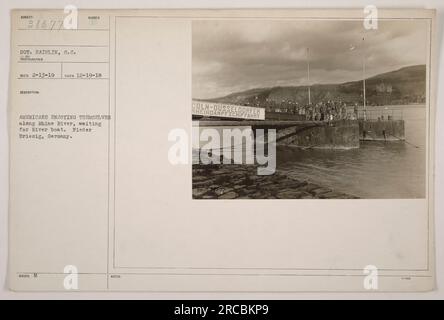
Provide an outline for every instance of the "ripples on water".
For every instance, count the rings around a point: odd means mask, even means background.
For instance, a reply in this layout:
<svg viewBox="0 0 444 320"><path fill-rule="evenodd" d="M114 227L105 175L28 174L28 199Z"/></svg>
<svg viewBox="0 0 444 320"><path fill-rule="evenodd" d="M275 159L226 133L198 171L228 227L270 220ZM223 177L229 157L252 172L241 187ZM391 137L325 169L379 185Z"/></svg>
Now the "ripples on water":
<svg viewBox="0 0 444 320"><path fill-rule="evenodd" d="M359 149L343 150L304 149L284 146L277 148L277 170L298 179L302 179L342 192L364 198L374 199L379 198L425 198L426 174L426 108L422 106L396 106L390 107L402 111L405 127L406 142L400 141L393 142L373 141L361 142ZM197 150L193 150L193 160L198 162L199 158ZM370 107L371 110L377 110L379 107ZM383 106L378 109L385 109Z"/></svg>
<svg viewBox="0 0 444 320"><path fill-rule="evenodd" d="M400 106L394 108L403 108L403 118L405 122L405 130L406 142L361 142L360 149L342 150L328 150L310 149L306 150L290 147L279 147L277 153L277 166L278 170L296 178L308 180L336 190L355 195L362 198L425 198L426 124L426 108L419 106Z"/></svg>

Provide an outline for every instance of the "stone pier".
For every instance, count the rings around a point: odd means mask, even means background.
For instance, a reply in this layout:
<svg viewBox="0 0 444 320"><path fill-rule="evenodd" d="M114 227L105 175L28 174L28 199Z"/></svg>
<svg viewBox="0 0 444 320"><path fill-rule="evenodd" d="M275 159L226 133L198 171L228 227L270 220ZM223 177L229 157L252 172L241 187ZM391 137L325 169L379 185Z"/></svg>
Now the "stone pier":
<svg viewBox="0 0 444 320"><path fill-rule="evenodd" d="M359 120L359 139L363 141L405 141L405 129L404 120Z"/></svg>

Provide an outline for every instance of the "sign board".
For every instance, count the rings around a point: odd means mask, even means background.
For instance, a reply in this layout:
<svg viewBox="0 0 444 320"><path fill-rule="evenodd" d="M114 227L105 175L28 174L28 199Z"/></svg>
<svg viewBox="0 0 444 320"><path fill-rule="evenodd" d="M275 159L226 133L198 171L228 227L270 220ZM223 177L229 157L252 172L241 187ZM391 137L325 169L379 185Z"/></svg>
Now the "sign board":
<svg viewBox="0 0 444 320"><path fill-rule="evenodd" d="M265 109L261 108L229 104L201 101L197 101L193 100L192 105L192 114L197 115L213 117L222 117L244 119L265 120Z"/></svg>

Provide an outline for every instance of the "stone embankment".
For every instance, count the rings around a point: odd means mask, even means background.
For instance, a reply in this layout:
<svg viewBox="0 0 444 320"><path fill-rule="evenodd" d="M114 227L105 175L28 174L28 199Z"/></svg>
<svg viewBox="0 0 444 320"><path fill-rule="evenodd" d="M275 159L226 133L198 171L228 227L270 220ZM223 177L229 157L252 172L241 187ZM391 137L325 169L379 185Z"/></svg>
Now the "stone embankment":
<svg viewBox="0 0 444 320"><path fill-rule="evenodd" d="M302 180L291 178L277 171L272 175L265 176L257 175L257 168L253 165L193 165L193 198L196 199L353 199L357 197L343 193L334 191L328 188Z"/></svg>

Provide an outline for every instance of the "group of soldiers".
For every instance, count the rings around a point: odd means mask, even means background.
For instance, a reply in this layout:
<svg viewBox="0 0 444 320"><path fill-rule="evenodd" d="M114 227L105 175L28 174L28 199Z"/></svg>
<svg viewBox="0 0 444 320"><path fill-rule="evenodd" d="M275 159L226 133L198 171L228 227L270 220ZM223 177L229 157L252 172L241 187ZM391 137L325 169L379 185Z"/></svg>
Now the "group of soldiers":
<svg viewBox="0 0 444 320"><path fill-rule="evenodd" d="M273 112L296 115L302 120L313 121L329 121L327 122L338 120L356 120L358 117L358 108L356 104L353 106L347 106L346 102L335 100L322 101L314 104L299 104L293 101L282 100L282 102L278 103L271 101L267 101L267 106L265 107L269 112ZM258 101L254 103L245 103L246 106L263 107Z"/></svg>
<svg viewBox="0 0 444 320"><path fill-rule="evenodd" d="M295 111L299 116L304 117L305 115L305 120L318 121L327 121L342 120L347 119L352 120L356 119L357 115L357 109L355 108L352 110L348 109L346 104L342 102L334 101L328 101L326 102L319 102L315 104L310 104L302 106L297 107Z"/></svg>

